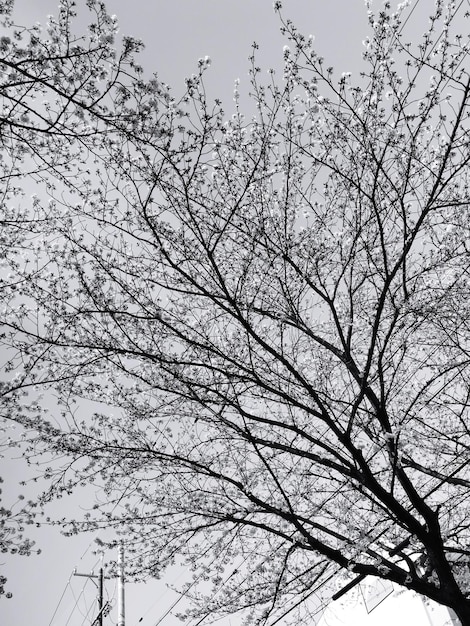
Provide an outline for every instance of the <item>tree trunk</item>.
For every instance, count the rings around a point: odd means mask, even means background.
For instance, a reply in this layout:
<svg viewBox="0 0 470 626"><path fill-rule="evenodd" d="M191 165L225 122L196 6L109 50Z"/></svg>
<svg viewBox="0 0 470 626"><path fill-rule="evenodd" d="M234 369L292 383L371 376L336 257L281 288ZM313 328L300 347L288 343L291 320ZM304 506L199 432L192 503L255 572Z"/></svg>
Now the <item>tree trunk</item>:
<svg viewBox="0 0 470 626"><path fill-rule="evenodd" d="M454 612L457 616L460 621L462 626L470 626L470 601L464 600L457 605L451 607Z"/></svg>

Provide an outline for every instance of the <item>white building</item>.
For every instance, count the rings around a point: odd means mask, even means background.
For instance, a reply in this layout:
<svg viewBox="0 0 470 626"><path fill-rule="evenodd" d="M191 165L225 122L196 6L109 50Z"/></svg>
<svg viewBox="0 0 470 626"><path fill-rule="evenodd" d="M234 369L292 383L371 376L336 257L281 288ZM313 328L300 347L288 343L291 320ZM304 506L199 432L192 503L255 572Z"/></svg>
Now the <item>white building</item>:
<svg viewBox="0 0 470 626"><path fill-rule="evenodd" d="M352 589L339 600L331 602L319 621L318 626L460 626L460 622L456 617L452 617L448 609L424 598L415 593L389 583L377 579L367 578L362 582Z"/></svg>

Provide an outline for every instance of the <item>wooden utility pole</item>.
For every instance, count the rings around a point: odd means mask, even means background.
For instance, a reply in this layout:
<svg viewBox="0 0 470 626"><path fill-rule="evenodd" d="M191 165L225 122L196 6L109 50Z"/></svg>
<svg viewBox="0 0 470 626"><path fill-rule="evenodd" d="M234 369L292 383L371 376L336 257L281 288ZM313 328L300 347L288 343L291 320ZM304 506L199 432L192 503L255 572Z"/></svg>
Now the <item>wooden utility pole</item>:
<svg viewBox="0 0 470 626"><path fill-rule="evenodd" d="M103 567L100 568L99 585L99 595L98 604L99 608L98 621L98 626L103 626L103 620L104 602L103 598L104 592L103 594L104 588L104 572Z"/></svg>
<svg viewBox="0 0 470 626"><path fill-rule="evenodd" d="M91 626L103 626L104 601L104 572L103 567L101 567L98 575L95 575L92 571L90 574L78 573L74 571L72 575L82 577L91 578L96 586L96 583L94 579L98 579L98 614L94 620Z"/></svg>
<svg viewBox="0 0 470 626"><path fill-rule="evenodd" d="M101 567L98 574L94 574L93 570L90 574L73 572L73 576L78 576L90 578L98 588L98 613L90 626L103 626L103 618L109 611L109 602L104 603L104 579L110 577L105 577L103 567ZM119 545L118 566L118 619L117 626L125 626L125 573L124 550L123 542ZM97 583L95 579L99 579Z"/></svg>

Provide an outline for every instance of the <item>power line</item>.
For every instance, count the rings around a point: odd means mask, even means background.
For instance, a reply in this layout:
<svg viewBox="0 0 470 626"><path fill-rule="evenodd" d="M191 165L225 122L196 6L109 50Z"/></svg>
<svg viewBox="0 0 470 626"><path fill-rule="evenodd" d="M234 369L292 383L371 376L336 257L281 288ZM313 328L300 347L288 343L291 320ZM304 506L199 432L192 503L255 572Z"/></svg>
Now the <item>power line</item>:
<svg viewBox="0 0 470 626"><path fill-rule="evenodd" d="M85 626L88 626L92 623L89 616L91 612L95 605L95 602L93 602L90 606L82 621L81 626L87 625Z"/></svg>
<svg viewBox="0 0 470 626"><path fill-rule="evenodd" d="M64 589L59 599L51 618L48 626L51 626L57 613L65 595L68 587L70 586L72 595L75 599L70 583L75 570L75 568L71 574L65 585ZM89 550L94 540L91 540L87 547L81 556L78 562L82 561L82 560ZM75 610L75 607L72 609Z"/></svg>
<svg viewBox="0 0 470 626"><path fill-rule="evenodd" d="M64 625L64 626L68 626L69 623L75 611L78 607L78 603L80 599L84 592L86 585L88 581L86 581L80 592L80 593L77 598L73 592L71 585L70 588L72 592L72 595L75 601L75 602L74 606L73 606L68 618ZM83 613L80 611L81 616L84 617Z"/></svg>
<svg viewBox="0 0 470 626"><path fill-rule="evenodd" d="M53 621L54 621L55 616L64 597L71 580L71 575L66 583L66 584L62 593L49 623L49 626L51 626Z"/></svg>

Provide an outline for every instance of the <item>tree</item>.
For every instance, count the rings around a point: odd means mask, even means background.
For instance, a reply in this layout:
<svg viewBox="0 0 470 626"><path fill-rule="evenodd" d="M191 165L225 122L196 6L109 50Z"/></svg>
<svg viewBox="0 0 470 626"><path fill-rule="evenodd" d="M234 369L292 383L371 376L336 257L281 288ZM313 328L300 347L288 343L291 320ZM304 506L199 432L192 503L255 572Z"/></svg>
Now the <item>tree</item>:
<svg viewBox="0 0 470 626"><path fill-rule="evenodd" d="M37 401L29 412L26 399L16 398L18 420L30 433L30 453L45 450L56 457L46 473L52 485L43 502L87 482L101 487L103 495L85 521L72 522L73 529L112 526L128 540L135 575L155 575L181 554L212 583L212 594L202 602L201 614L250 608L253 619L272 624L296 609L338 570L387 579L454 609L464 625L470 623L468 559L469 258L468 38L454 31L468 14L439 0L419 46L407 45L404 32L411 10L406 4L369 13L370 35L365 42L363 71L356 84L348 73L338 80L307 38L279 14L289 45L284 47L284 76L263 84L253 51L250 75L255 114L244 117L236 86L234 115L226 116L219 102L208 103L202 77L210 60L200 59L198 73L187 79L185 93L178 98L155 76L147 81L133 59L124 78L109 79L118 68L109 41L98 36L107 56L99 105L93 88L77 102L76 89L82 76L72 64L69 82L61 81L60 102L50 106L55 121L65 99L67 130L29 126L26 135L12 135L8 149L23 150L50 199L34 199L24 262L15 268L18 280L5 315L15 370L28 372L33 385L54 388L59 409L49 421ZM8 74L2 96L15 102L14 110L54 86L54 64L38 65L26 92L11 97L17 74ZM35 40L22 52L15 49L7 60L17 73L34 58ZM70 2L63 1L63 24L69 25ZM68 37L58 36L58 55L61 59ZM5 116L5 128L14 132L16 122ZM43 160L55 145L55 161Z"/></svg>
<svg viewBox="0 0 470 626"><path fill-rule="evenodd" d="M41 272L48 271L49 262L46 257L28 253L32 241L41 234L36 228L42 217L37 209L39 200L34 193L32 208L26 201L27 190L37 192L44 173L66 178L70 160L81 161L85 140L92 140L106 127L126 124L125 113L121 111L121 118L103 104L109 92L135 68L134 55L141 44L130 38L124 38L119 54L112 46L117 29L116 20L109 16L101 3L87 3L94 17L87 37L73 34L74 2L61 3L58 19L51 18L45 31L39 24L30 29L15 25L12 18L13 0L0 1L1 25L6 33L0 39L1 92L0 137L2 151L0 158L1 199L0 228L0 288L2 307L0 315L2 350L0 389L0 458L10 454L12 447L21 447L25 433L18 432L17 425L33 429L35 420L40 419L40 406L37 398L31 398L28 417L17 413L16 404L26 400L28 391L34 385L55 382L49 378L38 380L34 358L28 364L16 349L15 330L9 324L9 314L16 306L25 307L21 294L23 281L33 281ZM33 548L34 542L25 535L25 524L33 522L36 503L21 496L13 506L5 502L0 507L0 552L25 555L40 551ZM0 576L0 595L4 595L6 578Z"/></svg>

